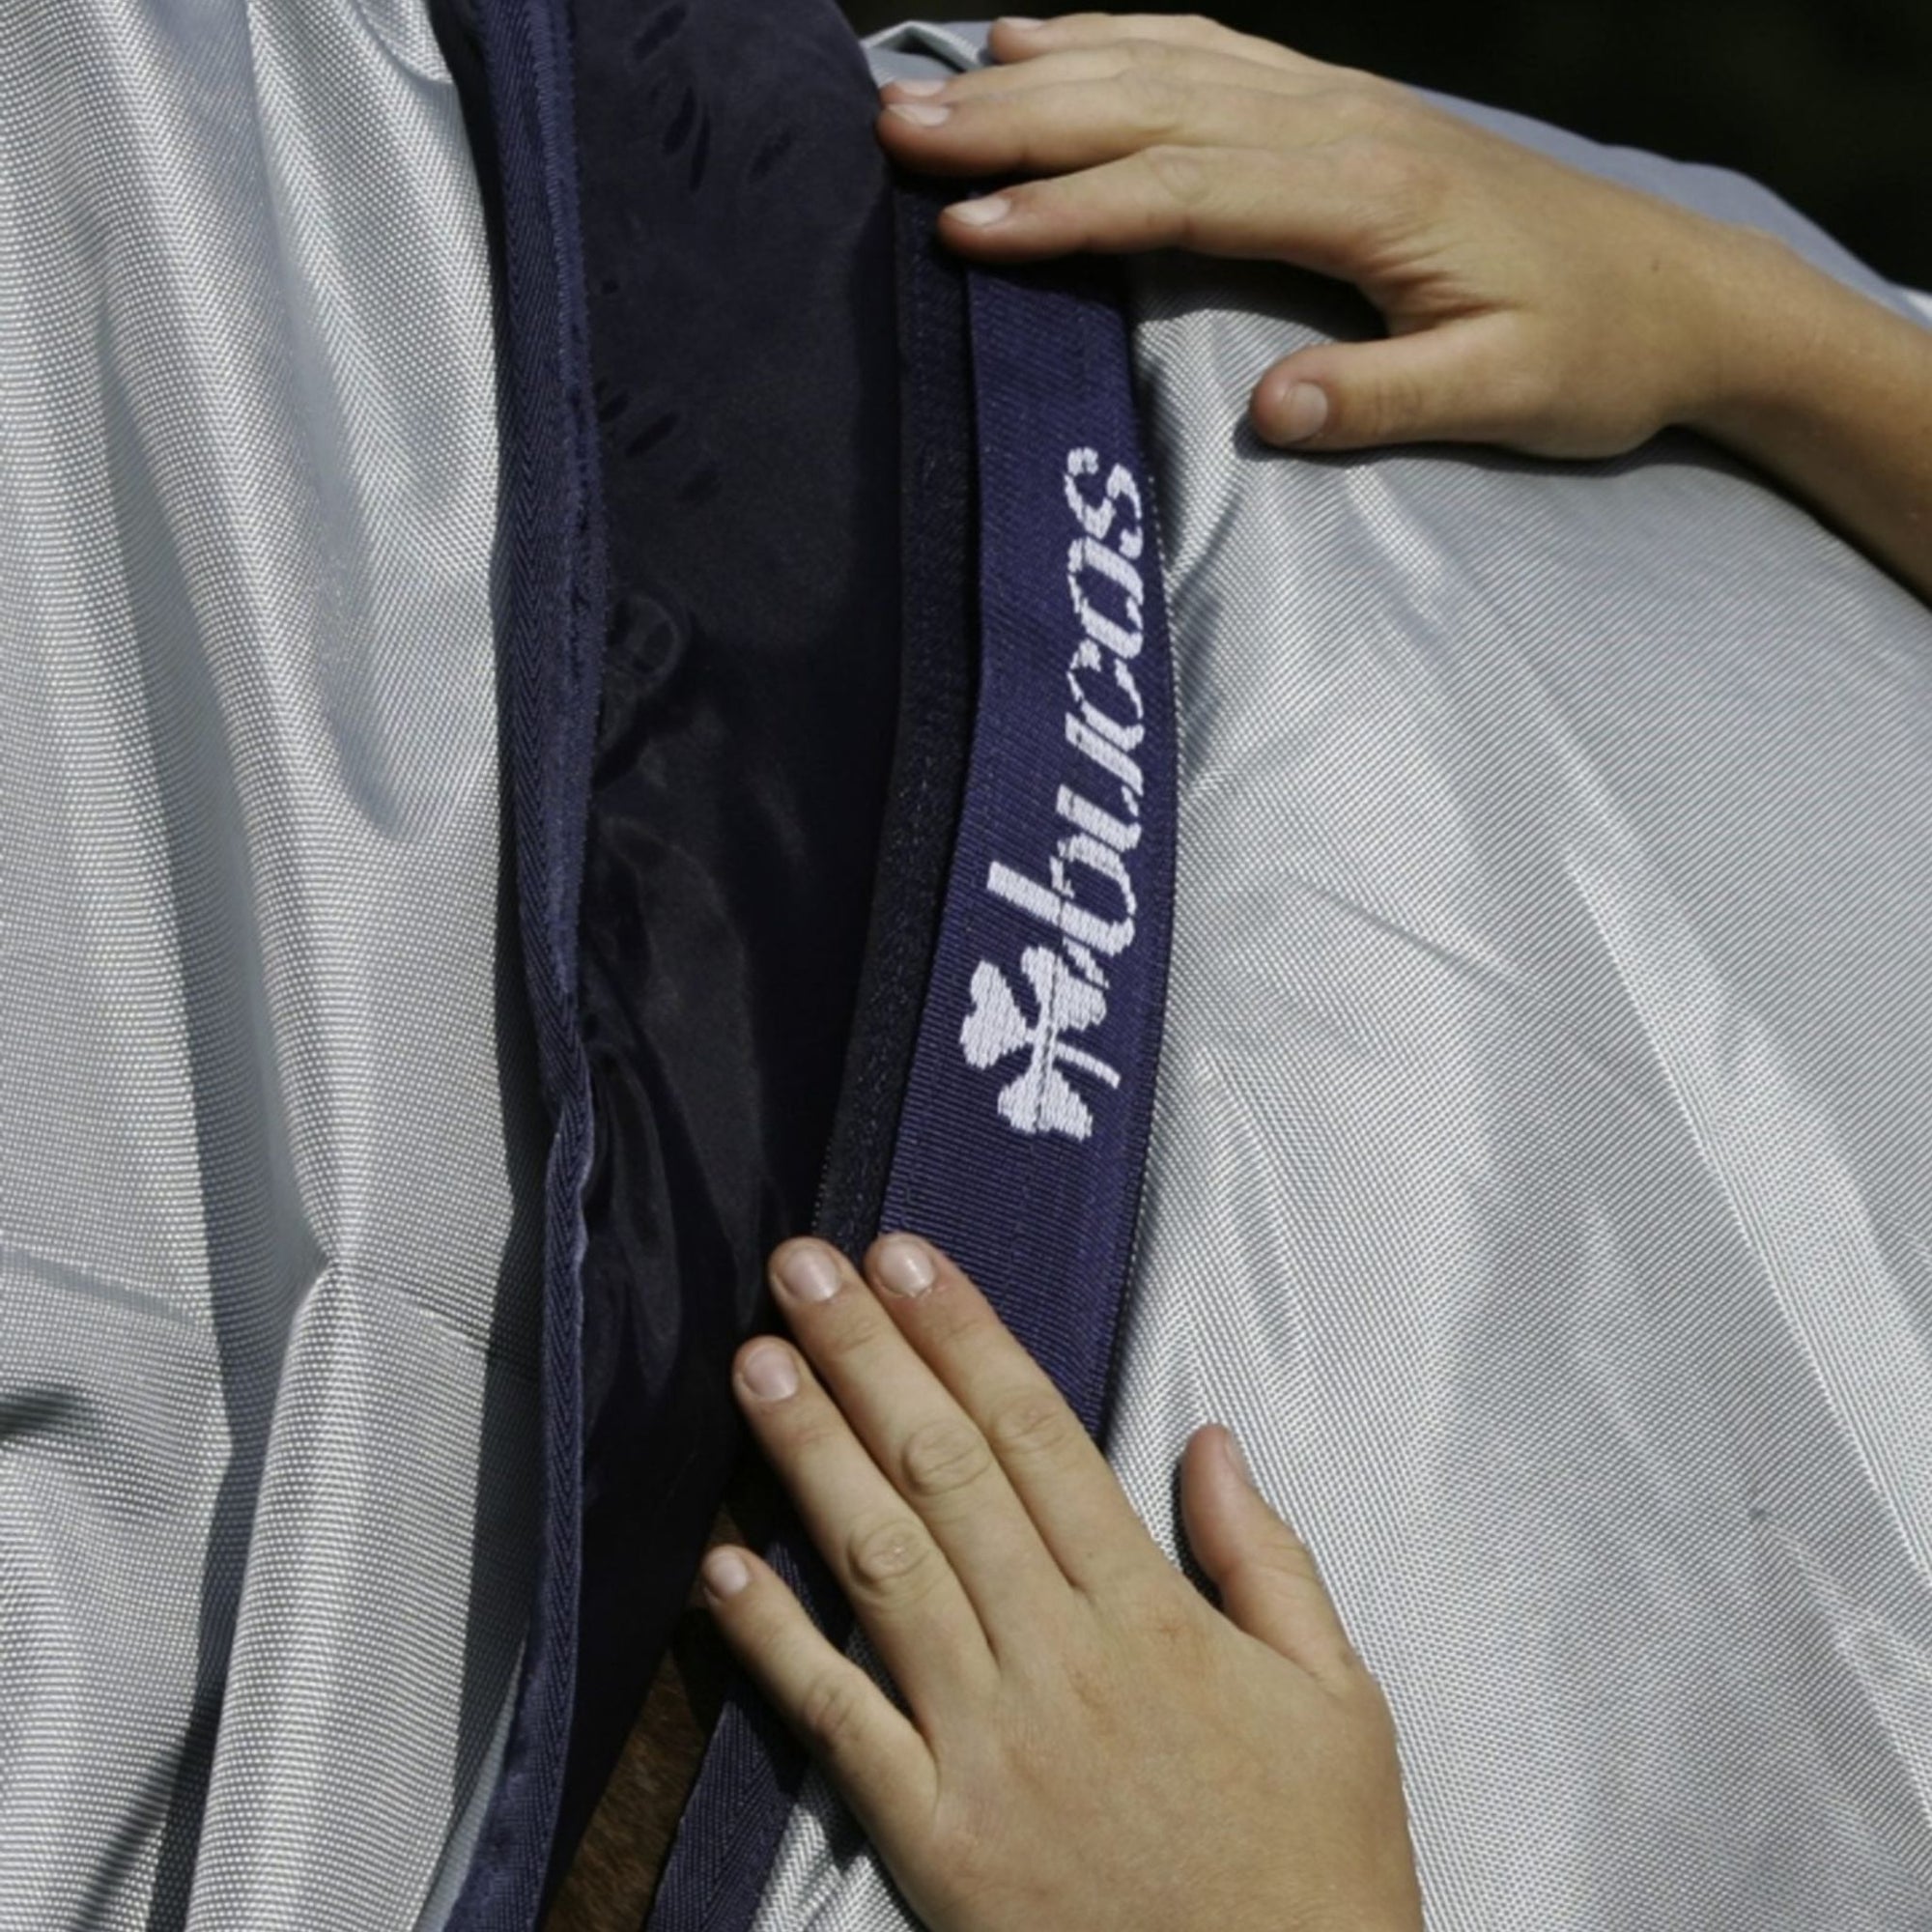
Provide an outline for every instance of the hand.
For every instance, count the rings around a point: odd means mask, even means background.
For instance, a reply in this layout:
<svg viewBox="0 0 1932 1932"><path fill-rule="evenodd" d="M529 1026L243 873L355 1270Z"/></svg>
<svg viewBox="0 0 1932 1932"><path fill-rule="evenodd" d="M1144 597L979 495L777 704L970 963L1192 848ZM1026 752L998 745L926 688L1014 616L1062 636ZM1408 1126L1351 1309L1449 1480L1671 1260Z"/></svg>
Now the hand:
<svg viewBox="0 0 1932 1932"><path fill-rule="evenodd" d="M1436 109L1392 82L1320 63L1204 19L1085 14L1036 23L996 22L989 44L1002 65L939 81L888 83L879 134L895 160L920 173L1041 176L947 210L941 231L952 247L989 263L1169 246L1290 263L1354 283L1384 316L1386 340L1307 347L1259 375L1249 412L1262 439L1321 451L1429 440L1489 442L1546 458L1623 454L1671 423L1697 429L1779 477L1928 599L1932 599L1932 333L1812 268L1779 242L1570 168Z"/></svg>
<svg viewBox="0 0 1932 1932"><path fill-rule="evenodd" d="M1418 440L1481 440L1548 456L1603 456L1625 451L1695 411L1723 382L1712 290L1714 254L1728 263L1743 252L1740 231L1557 163L1439 110L1388 80L1325 65L1203 19L1080 14L1029 26L998 22L990 44L1003 65L943 81L888 84L879 134L896 160L923 173L1044 176L948 210L943 232L958 251L989 262L1172 246L1293 264L1355 283L1385 317L1388 340L1306 348L1260 377L1250 408L1263 438L1330 449Z"/></svg>
<svg viewBox="0 0 1932 1932"><path fill-rule="evenodd" d="M733 1381L747 1415L904 1699L904 1711L820 1634L781 1580L747 1549L716 1548L702 1567L706 1597L727 1639L847 1799L914 1911L933 1932L1415 1932L1422 1924L1390 1716L1378 1688L1351 1648L1307 1551L1251 1487L1226 1431L1198 1431L1182 1458L1181 1501L1188 1540L1227 1611L1214 1609L1160 1553L1078 1420L967 1278L923 1242L893 1235L867 1257L868 1283L825 1243L796 1240L774 1256L772 1284L802 1350L763 1337L741 1350Z"/></svg>

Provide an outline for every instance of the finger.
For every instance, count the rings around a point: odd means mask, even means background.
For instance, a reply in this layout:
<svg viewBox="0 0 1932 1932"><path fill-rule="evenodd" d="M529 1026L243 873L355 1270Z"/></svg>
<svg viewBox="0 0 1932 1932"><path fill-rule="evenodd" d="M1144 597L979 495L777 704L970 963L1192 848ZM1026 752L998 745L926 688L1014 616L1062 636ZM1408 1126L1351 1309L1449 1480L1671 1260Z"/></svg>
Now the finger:
<svg viewBox="0 0 1932 1932"><path fill-rule="evenodd" d="M873 1245L866 1268L909 1341L981 1431L1061 1572L1077 1587L1090 1593L1168 1567L1094 1441L1053 1383L1013 1337L971 1280L937 1249L912 1236L891 1235Z"/></svg>
<svg viewBox="0 0 1932 1932"><path fill-rule="evenodd" d="M1309 1550L1255 1489L1229 1431L1211 1426L1196 1432L1182 1456L1181 1498L1183 1521L1192 1553L1218 1590L1225 1612L1236 1625L1321 1680L1334 1683L1359 1675L1362 1668Z"/></svg>
<svg viewBox="0 0 1932 1932"><path fill-rule="evenodd" d="M1506 316L1492 315L1455 321L1409 334L1366 343L1320 345L1284 359L1264 375L1253 393L1249 413L1257 434L1266 441L1317 450L1341 450L1396 443L1443 440L1496 442L1527 447L1544 401L1539 359L1525 353L1518 327Z"/></svg>
<svg viewBox="0 0 1932 1932"><path fill-rule="evenodd" d="M1357 150L1350 143L1331 143L1288 153L1164 144L1074 174L1025 183L946 209L940 231L949 245L977 258L1029 261L1079 251L1121 253L1173 246L1216 255L1280 260L1350 280L1355 265L1373 256L1395 219L1378 185L1353 166Z"/></svg>
<svg viewBox="0 0 1932 1932"><path fill-rule="evenodd" d="M1197 87L1133 72L1122 78L1077 80L968 99L917 99L887 104L879 120L879 137L901 163L923 174L1040 174L1091 168L1156 146L1288 151L1337 137L1348 108L1337 114L1334 97L1314 94L1293 99L1272 91L1229 85Z"/></svg>
<svg viewBox="0 0 1932 1932"><path fill-rule="evenodd" d="M1223 51L1147 41L1121 41L1053 52L1016 64L974 69L934 81L889 80L880 87L884 99L936 99L952 104L1019 95L1075 82L1118 82L1140 74L1192 88L1234 87L1263 90L1296 99L1334 86L1338 71L1310 63L1291 67L1247 59Z"/></svg>
<svg viewBox="0 0 1932 1932"><path fill-rule="evenodd" d="M725 1639L782 1719L825 1769L874 1839L890 1835L894 1820L916 1818L929 1811L937 1779L931 1755L920 1734L867 1673L827 1640L781 1579L749 1550L724 1546L709 1551L701 1570L705 1600Z"/></svg>
<svg viewBox="0 0 1932 1932"><path fill-rule="evenodd" d="M837 1248L816 1239L785 1242L773 1256L772 1286L793 1332L875 1463L921 1518L956 1576L995 1653L1004 1641L1038 1640L1039 1633L1067 1598L1065 1581L980 1431L907 1341L864 1279Z"/></svg>
<svg viewBox="0 0 1932 1932"><path fill-rule="evenodd" d="M1026 60L1046 52L1132 41L1211 51L1303 71L1323 65L1271 41L1239 33L1206 17L1175 15L1119 15L1091 12L1033 22L1005 17L993 23L988 44L999 62Z"/></svg>
<svg viewBox="0 0 1932 1932"><path fill-rule="evenodd" d="M935 1714L989 1692L997 1673L980 1619L930 1534L879 1468L795 1350L774 1337L749 1342L739 1354L733 1385L755 1436L798 1506L802 1519L893 1677L922 1723Z"/></svg>

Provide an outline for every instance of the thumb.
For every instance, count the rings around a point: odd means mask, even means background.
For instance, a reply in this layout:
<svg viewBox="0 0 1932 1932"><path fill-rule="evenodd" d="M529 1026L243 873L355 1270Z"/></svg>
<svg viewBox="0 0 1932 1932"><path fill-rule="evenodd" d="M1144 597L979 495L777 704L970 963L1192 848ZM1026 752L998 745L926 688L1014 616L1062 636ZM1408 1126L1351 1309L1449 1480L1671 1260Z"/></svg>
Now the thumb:
<svg viewBox="0 0 1932 1932"><path fill-rule="evenodd" d="M1492 315L1452 322L1412 333L1361 343L1323 344L1298 352L1268 369L1255 388L1249 409L1254 430L1266 442L1318 450L1345 450L1395 443L1443 440L1511 442L1524 433L1529 407L1525 360L1507 318Z"/></svg>
<svg viewBox="0 0 1932 1932"><path fill-rule="evenodd" d="M1255 1489L1231 1433L1211 1425L1194 1434L1183 1455L1180 1486L1183 1522L1194 1557L1215 1585L1227 1615L1241 1629L1325 1682L1358 1675L1362 1667L1308 1549Z"/></svg>

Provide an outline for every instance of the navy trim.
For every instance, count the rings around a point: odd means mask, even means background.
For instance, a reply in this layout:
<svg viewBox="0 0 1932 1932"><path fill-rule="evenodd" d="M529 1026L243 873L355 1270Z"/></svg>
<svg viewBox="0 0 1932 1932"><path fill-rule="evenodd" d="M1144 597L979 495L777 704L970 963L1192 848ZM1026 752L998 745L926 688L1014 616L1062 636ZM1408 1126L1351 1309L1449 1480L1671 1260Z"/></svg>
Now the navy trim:
<svg viewBox="0 0 1932 1932"><path fill-rule="evenodd" d="M1176 796L1173 681L1151 481L1141 453L1125 327L1112 273L1085 266L1044 278L977 271L968 276L980 476L981 675L972 766L940 939L885 1209L885 1225L912 1228L937 1241L969 1271L1093 1432L1102 1426L1113 1347L1131 1254L1164 1013L1172 901Z"/></svg>
<svg viewBox="0 0 1932 1932"><path fill-rule="evenodd" d="M1124 323L1110 270L1088 263L1047 273L968 275L980 488L980 679L967 784L879 1226L913 1228L940 1241L970 1269L1092 1429L1101 1428L1134 1232L1162 1028L1172 905L1176 783L1172 672L1151 483L1141 455ZM753 1918L800 1776L799 1759L761 1706L738 1695L720 1723L659 1893L650 1932L742 1932ZM836 1641L850 1629L849 1611L828 1605L822 1570L803 1571L795 1533L772 1551ZM928 235L903 258L909 315L940 272ZM906 587L914 604L929 587L910 548ZM914 358L907 431L923 433ZM928 519L915 497L906 509L909 545Z"/></svg>
<svg viewBox="0 0 1932 1932"><path fill-rule="evenodd" d="M582 1512L580 1278L583 1240L582 1199L593 1144L590 1097L577 1013L578 912L605 606L603 546L573 156L571 82L566 22L559 0L481 0L477 13L497 143L507 344L502 469L511 803L524 967L543 1094L554 1129L546 1175L541 1358L542 1455L538 1576L516 1705L499 1777L463 1889L447 1921L450 1932L527 1932L538 1917L566 1753L574 1685Z"/></svg>

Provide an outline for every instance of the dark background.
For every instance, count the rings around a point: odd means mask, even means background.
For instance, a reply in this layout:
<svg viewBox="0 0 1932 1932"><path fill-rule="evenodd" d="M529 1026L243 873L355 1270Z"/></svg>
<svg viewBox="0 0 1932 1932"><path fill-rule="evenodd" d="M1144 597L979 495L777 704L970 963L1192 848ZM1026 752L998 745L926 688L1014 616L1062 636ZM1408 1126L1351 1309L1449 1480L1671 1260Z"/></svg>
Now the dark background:
<svg viewBox="0 0 1932 1932"><path fill-rule="evenodd" d="M1737 168L1773 187L1887 276L1925 290L1932 282L1932 0L1510 0L1481 8L1447 0L1314 0L1293 8L1275 0L1202 0L1202 5L1136 10L1208 13L1232 26L1277 40L1310 55L1519 110L1602 139ZM908 0L848 0L847 14L863 33L909 16ZM964 7L935 9L925 17L985 17ZM1035 0L1011 10L1043 14L1067 10Z"/></svg>

